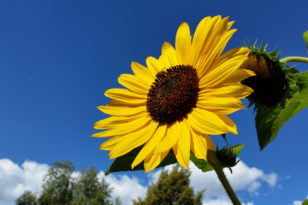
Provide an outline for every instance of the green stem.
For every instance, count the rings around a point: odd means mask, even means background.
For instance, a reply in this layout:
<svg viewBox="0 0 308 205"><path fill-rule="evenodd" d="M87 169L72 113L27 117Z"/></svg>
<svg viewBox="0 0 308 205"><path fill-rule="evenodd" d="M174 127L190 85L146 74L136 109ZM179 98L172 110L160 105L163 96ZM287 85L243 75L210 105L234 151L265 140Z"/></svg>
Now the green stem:
<svg viewBox="0 0 308 205"><path fill-rule="evenodd" d="M290 57L287 57L280 59L280 62L285 63L291 62L295 62L308 63L308 58L306 57L292 56L288 56Z"/></svg>
<svg viewBox="0 0 308 205"><path fill-rule="evenodd" d="M219 179L228 195L233 204L234 205L241 205L241 203L234 191L225 175L223 171L223 168L221 167L214 151L208 151L208 161L214 169Z"/></svg>

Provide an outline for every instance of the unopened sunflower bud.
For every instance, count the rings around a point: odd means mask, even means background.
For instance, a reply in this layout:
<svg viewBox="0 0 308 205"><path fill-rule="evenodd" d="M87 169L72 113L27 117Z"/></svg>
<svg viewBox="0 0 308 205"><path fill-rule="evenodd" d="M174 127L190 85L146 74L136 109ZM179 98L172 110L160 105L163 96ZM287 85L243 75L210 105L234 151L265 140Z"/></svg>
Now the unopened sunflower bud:
<svg viewBox="0 0 308 205"><path fill-rule="evenodd" d="M224 167L229 167L229 168L234 166L239 162L236 160L237 156L236 153L232 150L233 149L229 147L225 147L220 150L216 151L216 155L219 161L221 166Z"/></svg>
<svg viewBox="0 0 308 205"><path fill-rule="evenodd" d="M251 87L254 91L248 98L253 102L259 104L270 106L276 105L282 98L285 94L286 86L285 74L282 68L283 66L279 61L279 53L277 56L275 51L268 53L265 50L262 44L260 49L256 49L256 48L252 46L252 51L249 55L247 60L242 64L241 68L251 70L257 74L242 81L243 84Z"/></svg>

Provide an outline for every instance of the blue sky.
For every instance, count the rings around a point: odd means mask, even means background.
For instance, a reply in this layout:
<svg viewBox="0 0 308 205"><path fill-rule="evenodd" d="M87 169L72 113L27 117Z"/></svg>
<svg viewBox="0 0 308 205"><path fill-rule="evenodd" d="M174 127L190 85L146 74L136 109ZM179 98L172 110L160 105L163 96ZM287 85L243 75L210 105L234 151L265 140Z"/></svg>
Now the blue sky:
<svg viewBox="0 0 308 205"><path fill-rule="evenodd" d="M0 1L0 92L1 96L0 107L0 159L8 158L20 166L26 159L42 164L51 164L57 160L72 160L78 169L95 165L100 170L106 170L111 162L108 158L108 152L99 150L102 139L89 138L94 133L93 124L106 116L95 108L99 105L104 105L109 101L104 95L105 90L114 87L118 87L117 78L121 73L131 73L130 64L133 60L144 64L147 56L159 57L163 41L174 43L176 31L181 22L188 22L192 31L203 17L217 15L228 16L237 23L232 27L239 29L228 44L227 49L241 46L245 40L262 40L269 43L270 49L278 46L282 57L293 55L307 56L302 35L308 28L307 1L255 1L250 3L246 1L210 1L206 0L186 1L182 0L172 1L78 1L74 0L18 1ZM250 201L256 204L292 204L295 199L304 199L308 193L307 187L308 177L307 173L306 152L308 142L307 119L308 110L304 110L286 123L276 139L264 151L259 152L252 109L237 112L231 116L238 125L239 136L230 135L229 139L232 144L245 143L241 156L248 167L255 167L267 173L277 173L277 186L273 187L264 185L259 190L259 195L243 191L238 192L243 201ZM143 184L147 184L148 177L142 172L121 173L138 177ZM308 69L304 64L296 67L302 71Z"/></svg>

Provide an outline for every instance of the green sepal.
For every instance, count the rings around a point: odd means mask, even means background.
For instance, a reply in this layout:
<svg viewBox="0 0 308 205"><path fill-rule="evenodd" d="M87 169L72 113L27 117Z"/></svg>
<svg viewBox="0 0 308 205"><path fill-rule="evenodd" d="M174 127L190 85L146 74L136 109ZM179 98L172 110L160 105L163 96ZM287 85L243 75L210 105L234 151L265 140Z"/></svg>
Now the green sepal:
<svg viewBox="0 0 308 205"><path fill-rule="evenodd" d="M142 147L143 146L141 146L122 156L115 159L109 167L108 169L105 173L105 175L107 175L113 172L125 171L133 171L140 170L144 170L144 166L143 161L132 170L131 167L131 165L136 157L140 151ZM158 167L161 167L169 165L177 162L176 158L172 150L171 150L165 158L160 164Z"/></svg>
<svg viewBox="0 0 308 205"><path fill-rule="evenodd" d="M203 172L211 171L215 169L210 165L210 163L205 160L196 158L196 156L191 152L190 156L190 160ZM240 153L241 151L244 146L244 144L240 144L233 146L229 147L229 149L231 149L235 155L241 154ZM208 154L210 152L214 152L216 151L208 150Z"/></svg>
<svg viewBox="0 0 308 205"><path fill-rule="evenodd" d="M307 51L308 49L308 31L307 31L303 33L303 37L306 44Z"/></svg>
<svg viewBox="0 0 308 205"><path fill-rule="evenodd" d="M308 72L299 72L294 68L284 68L284 70L288 84L287 91L284 98L278 103L274 106L269 107L264 105L254 105L257 112L255 120L260 150L263 150L271 141L275 139L279 131L282 127L286 121L287 121L296 114L308 106Z"/></svg>
<svg viewBox="0 0 308 205"><path fill-rule="evenodd" d="M237 145L232 146L229 148L233 150L232 151L235 153L233 154L239 155L241 151L244 146L244 144L239 144Z"/></svg>

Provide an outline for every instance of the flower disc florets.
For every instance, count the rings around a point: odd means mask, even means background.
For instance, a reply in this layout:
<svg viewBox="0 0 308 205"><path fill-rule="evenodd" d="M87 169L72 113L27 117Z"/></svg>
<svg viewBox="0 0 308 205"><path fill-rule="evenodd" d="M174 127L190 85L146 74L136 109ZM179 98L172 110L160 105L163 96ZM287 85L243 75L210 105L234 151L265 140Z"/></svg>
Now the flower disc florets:
<svg viewBox="0 0 308 205"><path fill-rule="evenodd" d="M177 121L181 121L182 119L187 117L187 113L188 115L196 105L198 97L199 87L198 83L199 81L196 70L192 66L186 65L179 65L177 66L173 66L165 71L162 71L157 74L155 81L152 85L149 91L147 101L147 110L152 117L152 119L162 124L166 124L170 125Z"/></svg>

